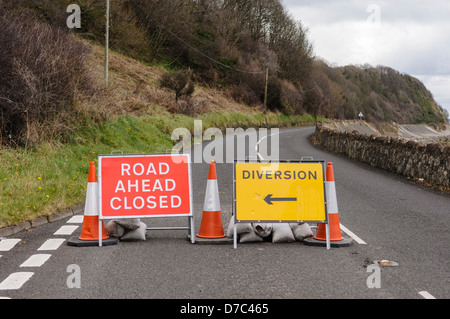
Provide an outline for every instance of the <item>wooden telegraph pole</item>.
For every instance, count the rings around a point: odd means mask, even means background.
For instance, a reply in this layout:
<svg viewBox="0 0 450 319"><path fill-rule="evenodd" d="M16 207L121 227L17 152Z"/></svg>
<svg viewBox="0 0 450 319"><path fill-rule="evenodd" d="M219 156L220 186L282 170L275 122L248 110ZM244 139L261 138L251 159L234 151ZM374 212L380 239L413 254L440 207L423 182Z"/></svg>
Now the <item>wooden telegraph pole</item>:
<svg viewBox="0 0 450 319"><path fill-rule="evenodd" d="M105 82L107 86L108 84L108 80L109 74L108 70L109 66L109 26L110 6L110 0L106 0L106 21L105 48Z"/></svg>

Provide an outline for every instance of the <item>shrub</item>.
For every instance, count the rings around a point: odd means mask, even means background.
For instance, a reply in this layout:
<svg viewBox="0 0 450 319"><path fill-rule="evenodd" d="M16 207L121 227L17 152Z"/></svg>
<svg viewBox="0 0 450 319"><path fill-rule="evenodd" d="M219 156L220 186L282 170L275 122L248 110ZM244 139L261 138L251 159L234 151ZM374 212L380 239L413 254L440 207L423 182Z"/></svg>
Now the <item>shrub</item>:
<svg viewBox="0 0 450 319"><path fill-rule="evenodd" d="M32 143L41 139L67 135L69 133L68 128L64 123L64 119L70 117L77 94L92 92L94 85L85 64L85 60L88 54L87 48L73 37L68 31L41 23L29 16L15 17L4 14L0 11L0 22L2 29L0 36L0 46L2 50L0 57L0 71L2 80L0 82L0 127L1 137L0 144L21 145Z"/></svg>
<svg viewBox="0 0 450 319"><path fill-rule="evenodd" d="M234 84L232 87L232 96L236 101L250 105L261 105L264 100L265 76L264 74L253 74L241 73L235 72L231 78L230 77L230 82ZM255 67L253 71L258 71Z"/></svg>
<svg viewBox="0 0 450 319"><path fill-rule="evenodd" d="M162 88L166 88L170 90L175 91L175 96L177 103L181 96L189 96L193 94L195 87L193 83L190 78L190 71L178 71L173 73L164 73L160 78L160 85Z"/></svg>

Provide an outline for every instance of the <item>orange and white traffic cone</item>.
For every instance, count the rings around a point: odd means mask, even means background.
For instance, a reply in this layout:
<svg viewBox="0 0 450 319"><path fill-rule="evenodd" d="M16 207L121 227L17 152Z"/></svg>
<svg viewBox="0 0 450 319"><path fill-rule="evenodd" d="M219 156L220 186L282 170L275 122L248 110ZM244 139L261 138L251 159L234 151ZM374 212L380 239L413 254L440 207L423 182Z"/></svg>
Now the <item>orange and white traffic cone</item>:
<svg viewBox="0 0 450 319"><path fill-rule="evenodd" d="M328 221L330 228L330 241L338 241L343 240L341 233L339 219L337 200L335 185L333 165L330 161L327 166L326 175L326 181L325 185L326 189L327 203ZM319 224L317 230L316 234L314 238L317 240L326 240L326 235L325 224Z"/></svg>
<svg viewBox="0 0 450 319"><path fill-rule="evenodd" d="M207 184L202 219L200 229L196 237L203 238L215 239L218 238L224 238L225 236L222 223L221 210L218 186L216 170L215 161L211 161L209 169L208 179Z"/></svg>
<svg viewBox="0 0 450 319"><path fill-rule="evenodd" d="M69 245L76 246L89 246L98 245L99 239L99 192L95 168L95 162L91 161L90 164L88 181L86 195L83 223L80 238L72 237L68 242ZM102 241L110 239L102 222ZM117 243L117 238L106 242L105 245L115 243Z"/></svg>
<svg viewBox="0 0 450 319"><path fill-rule="evenodd" d="M89 174L85 206L83 224L81 235L78 239L82 240L99 241L99 193L97 179L95 169L95 162L90 162ZM102 226L102 239L106 239L109 238L103 225Z"/></svg>
<svg viewBox="0 0 450 319"><path fill-rule="evenodd" d="M332 247L338 247L349 246L353 243L353 239L347 239L343 237L341 233L340 226L336 192L334 175L333 164L329 161L327 165L325 187L326 193L327 207L329 230L330 234L329 236ZM320 223L317 228L316 235L312 238L306 238L304 243L312 245L314 244L321 245L326 245L326 226L324 223Z"/></svg>

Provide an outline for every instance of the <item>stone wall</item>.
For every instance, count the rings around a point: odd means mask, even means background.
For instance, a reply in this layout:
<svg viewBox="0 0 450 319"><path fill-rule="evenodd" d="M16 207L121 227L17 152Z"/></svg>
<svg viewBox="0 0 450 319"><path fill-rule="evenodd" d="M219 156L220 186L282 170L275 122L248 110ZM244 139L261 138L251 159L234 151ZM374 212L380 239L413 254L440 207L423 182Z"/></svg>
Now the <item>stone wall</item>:
<svg viewBox="0 0 450 319"><path fill-rule="evenodd" d="M446 187L450 187L450 146L441 144L423 144L412 141L405 141L397 138L389 137L380 137L363 135L355 131L351 132L342 132L324 127L319 123L316 129L315 137L318 143L324 148L332 152L344 155L350 158L364 162L376 167L412 178L422 178L431 183Z"/></svg>

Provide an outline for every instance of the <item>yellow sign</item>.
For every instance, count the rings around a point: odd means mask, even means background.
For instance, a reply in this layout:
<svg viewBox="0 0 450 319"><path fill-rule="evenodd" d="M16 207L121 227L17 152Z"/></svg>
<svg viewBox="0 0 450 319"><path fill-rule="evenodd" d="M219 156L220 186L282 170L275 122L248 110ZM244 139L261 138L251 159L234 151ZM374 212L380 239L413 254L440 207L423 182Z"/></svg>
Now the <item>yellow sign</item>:
<svg viewBox="0 0 450 319"><path fill-rule="evenodd" d="M324 169L323 162L292 163L259 163L235 162L235 212L237 221L305 221L326 222L326 217L324 183Z"/></svg>

